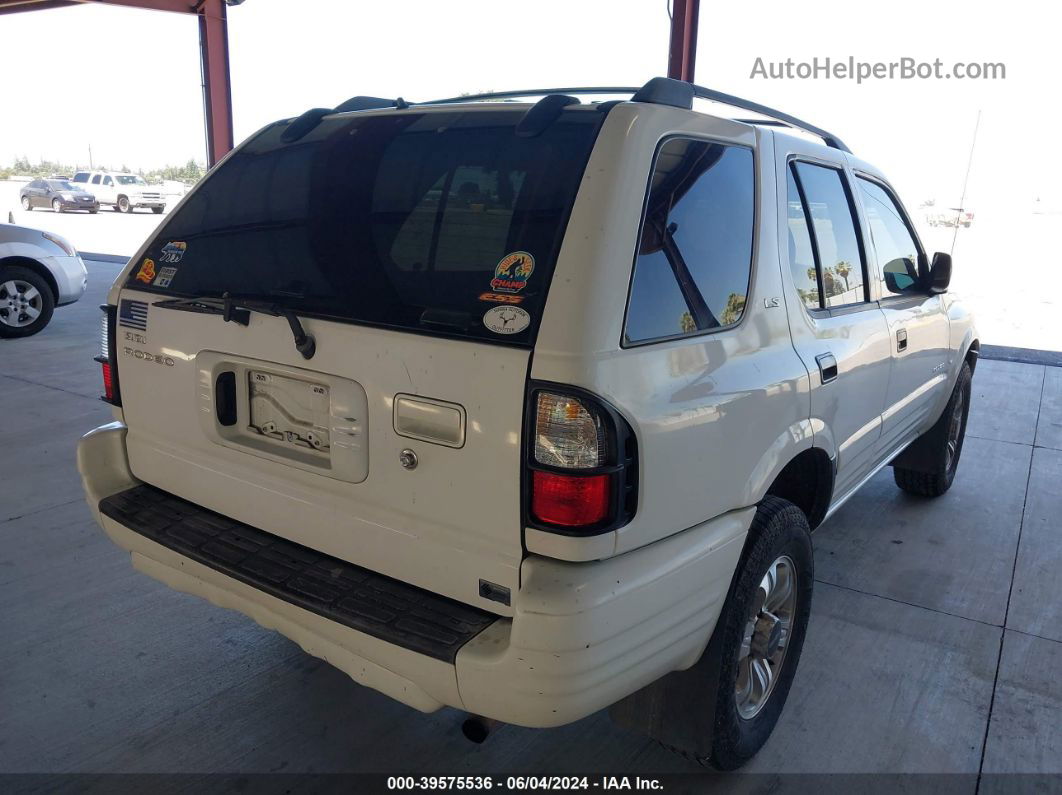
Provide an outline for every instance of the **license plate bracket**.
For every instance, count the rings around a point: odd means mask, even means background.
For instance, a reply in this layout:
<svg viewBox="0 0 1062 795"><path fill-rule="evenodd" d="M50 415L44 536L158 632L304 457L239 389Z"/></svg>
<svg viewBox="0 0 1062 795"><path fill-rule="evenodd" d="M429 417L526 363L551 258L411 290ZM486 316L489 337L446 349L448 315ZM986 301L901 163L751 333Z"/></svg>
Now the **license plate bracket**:
<svg viewBox="0 0 1062 795"><path fill-rule="evenodd" d="M288 444L326 453L331 449L330 428L330 398L328 385L253 369L248 371L249 426L260 434Z"/></svg>

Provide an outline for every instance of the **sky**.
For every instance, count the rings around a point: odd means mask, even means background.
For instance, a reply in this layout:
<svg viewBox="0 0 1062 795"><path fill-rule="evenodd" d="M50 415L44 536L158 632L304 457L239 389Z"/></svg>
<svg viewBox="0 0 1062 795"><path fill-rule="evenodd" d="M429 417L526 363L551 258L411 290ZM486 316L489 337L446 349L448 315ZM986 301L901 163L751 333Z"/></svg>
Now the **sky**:
<svg viewBox="0 0 1062 795"><path fill-rule="evenodd" d="M836 133L860 156L884 170L911 207L932 198L942 207L958 205L978 111L981 115L966 205L972 209L1028 212L1039 198L1041 207L1062 210L1062 161L1049 144L1060 127L1058 33L1062 28L1062 4L1054 0L1014 0L1006 5L904 0L828 7L782 0L758 0L757 4L702 1L696 82L782 109ZM666 72L669 22L667 0L489 0L370 2L359 0L249 0L228 10L236 139L240 140L268 122L360 94L425 99L493 89L603 84L636 85ZM197 27L192 17L85 3L77 7L0 16L0 165L20 156L87 165L91 145L95 164L146 169L205 157ZM932 60L1005 63L1006 80L811 80L767 80L751 76L755 62L851 58L861 61Z"/></svg>

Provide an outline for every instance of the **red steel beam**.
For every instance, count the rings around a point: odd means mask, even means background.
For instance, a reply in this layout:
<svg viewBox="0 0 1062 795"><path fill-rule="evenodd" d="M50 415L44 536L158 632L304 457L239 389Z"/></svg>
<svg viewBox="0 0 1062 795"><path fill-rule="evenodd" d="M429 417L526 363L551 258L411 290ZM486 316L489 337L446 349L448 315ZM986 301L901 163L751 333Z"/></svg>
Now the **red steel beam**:
<svg viewBox="0 0 1062 795"><path fill-rule="evenodd" d="M668 77L689 82L694 81L699 6L700 0L673 0L668 67Z"/></svg>
<svg viewBox="0 0 1062 795"><path fill-rule="evenodd" d="M222 0L0 0L0 14L39 10L91 2L153 10L197 15L199 25L202 79L208 162L211 167L234 147L232 115L231 88L228 49L226 2Z"/></svg>
<svg viewBox="0 0 1062 795"><path fill-rule="evenodd" d="M208 163L211 168L234 147L226 4L223 0L200 0L197 10L199 24Z"/></svg>

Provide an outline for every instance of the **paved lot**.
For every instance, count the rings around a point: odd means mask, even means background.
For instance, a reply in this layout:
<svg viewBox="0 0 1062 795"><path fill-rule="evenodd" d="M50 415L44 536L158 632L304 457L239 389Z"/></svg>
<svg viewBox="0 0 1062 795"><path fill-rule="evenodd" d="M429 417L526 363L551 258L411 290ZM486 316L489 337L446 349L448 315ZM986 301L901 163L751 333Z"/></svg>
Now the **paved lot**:
<svg viewBox="0 0 1062 795"><path fill-rule="evenodd" d="M0 735L0 772L231 772L552 773L603 770L619 774L689 772L691 765L598 715L561 729L540 732L504 726L482 746L472 746L458 734L459 714L448 709L426 717L365 688L249 620L166 588L131 569L125 556L96 529L82 500L73 449L82 432L109 419L109 409L97 399L97 307L119 266L91 262L90 292L80 303L58 310L50 329L30 340L0 343ZM1062 771L1062 602L1057 595L1062 545L1062 369L983 360L977 370L967 444L955 488L935 503L912 499L896 490L886 469L815 535L818 578L811 628L793 691L776 733L748 770L757 772L952 773L950 789L972 793L982 773ZM772 776L715 782L775 787ZM986 791L1010 786L989 776L979 780Z"/></svg>

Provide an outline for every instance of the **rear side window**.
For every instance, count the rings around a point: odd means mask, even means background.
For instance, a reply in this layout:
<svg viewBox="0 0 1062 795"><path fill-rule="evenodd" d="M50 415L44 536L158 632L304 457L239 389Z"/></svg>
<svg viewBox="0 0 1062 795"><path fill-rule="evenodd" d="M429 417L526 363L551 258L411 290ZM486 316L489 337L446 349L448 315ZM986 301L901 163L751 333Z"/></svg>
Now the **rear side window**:
<svg viewBox="0 0 1062 795"><path fill-rule="evenodd" d="M810 229L810 221L792 170L787 170L787 223L788 255L793 278L799 297L806 307L817 310L822 306L813 244Z"/></svg>
<svg viewBox="0 0 1062 795"><path fill-rule="evenodd" d="M283 124L271 127L236 153L202 183L150 244L147 254L157 278L138 281L135 267L128 285L178 296L252 296L273 299L302 314L432 334L524 345L533 343L555 260L581 178L604 114L593 108L572 108L534 137L515 134L524 109L441 111L327 118L298 142L282 143Z"/></svg>
<svg viewBox="0 0 1062 795"><path fill-rule="evenodd" d="M91 184L98 184L100 183L101 175L97 174L93 176L91 180Z"/></svg>
<svg viewBox="0 0 1062 795"><path fill-rule="evenodd" d="M863 203L876 255L877 266L888 294L900 295L921 291L921 282L918 271L919 249L897 200L879 184L859 177L857 181L863 197Z"/></svg>
<svg viewBox="0 0 1062 795"><path fill-rule="evenodd" d="M810 219L812 238L817 257L818 281L825 308L841 307L866 301L863 257L855 221L852 201L843 173L838 169L796 161L791 166L795 173L805 204L805 213Z"/></svg>
<svg viewBox="0 0 1062 795"><path fill-rule="evenodd" d="M755 184L752 151L746 148L687 138L671 138L660 147L651 180L634 269L625 330L625 343L635 343L725 328L737 324L743 315L750 277L753 240Z"/></svg>

